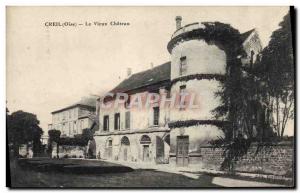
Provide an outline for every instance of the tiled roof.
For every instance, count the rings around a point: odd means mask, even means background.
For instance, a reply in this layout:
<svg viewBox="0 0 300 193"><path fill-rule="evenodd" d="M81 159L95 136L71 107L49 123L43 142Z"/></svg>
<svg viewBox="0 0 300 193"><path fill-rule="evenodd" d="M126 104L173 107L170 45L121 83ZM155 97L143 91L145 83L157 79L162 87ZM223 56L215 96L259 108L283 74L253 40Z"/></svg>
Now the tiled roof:
<svg viewBox="0 0 300 193"><path fill-rule="evenodd" d="M167 62L163 64L155 67L151 69L134 74L129 77L123 81L112 90L110 92L114 93L119 92L124 92L132 90L149 85L152 85L163 81L167 81L170 80L170 70L171 62Z"/></svg>
<svg viewBox="0 0 300 193"><path fill-rule="evenodd" d="M96 97L91 97L91 96L89 97L85 97L81 98L81 100L73 104L58 110L52 112L52 114L64 111L65 110L78 106L84 106L92 108L96 108Z"/></svg>

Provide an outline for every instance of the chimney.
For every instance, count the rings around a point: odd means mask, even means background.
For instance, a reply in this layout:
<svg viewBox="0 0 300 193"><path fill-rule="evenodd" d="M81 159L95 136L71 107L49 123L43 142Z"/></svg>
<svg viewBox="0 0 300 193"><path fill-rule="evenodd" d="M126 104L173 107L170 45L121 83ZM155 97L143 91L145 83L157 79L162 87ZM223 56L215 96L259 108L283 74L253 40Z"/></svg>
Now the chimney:
<svg viewBox="0 0 300 193"><path fill-rule="evenodd" d="M132 73L132 69L131 68L127 68L127 77L131 76Z"/></svg>
<svg viewBox="0 0 300 193"><path fill-rule="evenodd" d="M151 61L150 65L151 70L154 66L152 62Z"/></svg>
<svg viewBox="0 0 300 193"><path fill-rule="evenodd" d="M181 28L182 17L180 16L176 16L175 21L176 19L176 29L179 30L177 29Z"/></svg>

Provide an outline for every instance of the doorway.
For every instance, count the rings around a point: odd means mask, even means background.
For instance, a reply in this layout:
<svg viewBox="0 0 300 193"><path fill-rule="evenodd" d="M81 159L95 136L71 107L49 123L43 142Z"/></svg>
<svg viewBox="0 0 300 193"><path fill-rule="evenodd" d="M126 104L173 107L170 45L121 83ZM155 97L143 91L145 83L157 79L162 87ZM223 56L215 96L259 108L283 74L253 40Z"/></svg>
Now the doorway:
<svg viewBox="0 0 300 193"><path fill-rule="evenodd" d="M143 161L147 162L150 161L150 156L149 145L144 145L143 148Z"/></svg>
<svg viewBox="0 0 300 193"><path fill-rule="evenodd" d="M189 150L189 136L177 136L177 144L176 161L176 165L182 167L188 166L189 158L188 154Z"/></svg>

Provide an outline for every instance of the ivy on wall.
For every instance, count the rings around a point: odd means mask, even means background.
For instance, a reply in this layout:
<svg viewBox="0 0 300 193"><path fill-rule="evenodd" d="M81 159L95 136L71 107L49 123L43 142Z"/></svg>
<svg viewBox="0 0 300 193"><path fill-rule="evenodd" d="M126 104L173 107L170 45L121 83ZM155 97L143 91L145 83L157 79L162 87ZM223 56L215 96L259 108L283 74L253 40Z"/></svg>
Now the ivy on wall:
<svg viewBox="0 0 300 193"><path fill-rule="evenodd" d="M197 125L214 125L221 128L225 126L227 123L226 121L216 120L187 120L183 121L179 121L171 122L168 124L169 128L176 128L189 127Z"/></svg>
<svg viewBox="0 0 300 193"><path fill-rule="evenodd" d="M86 146L88 144L88 140L85 138L84 138L80 135L79 135L75 137L68 137L60 138L59 143L58 141L59 145L63 145L78 146Z"/></svg>
<svg viewBox="0 0 300 193"><path fill-rule="evenodd" d="M194 75L189 75L181 77L176 78L171 81L171 85L175 84L176 83L182 81L186 81L184 82L191 80L204 80L202 79L211 80L215 80L222 81L222 83L225 79L225 76L220 74L192 74Z"/></svg>
<svg viewBox="0 0 300 193"><path fill-rule="evenodd" d="M201 24L205 26L204 28L200 28L190 31L181 34L172 39L168 44L167 47L170 53L171 53L172 48L178 43L189 40L194 39L204 40L206 43L210 44L214 44L220 48L220 49L224 50L228 57L229 56L233 56L234 57L239 55L240 54L245 54L243 50L242 48L241 50L242 41L240 33L238 30L232 27L228 24L226 24L218 22L202 22ZM229 58L230 61L233 58Z"/></svg>
<svg viewBox="0 0 300 193"><path fill-rule="evenodd" d="M214 44L215 45L226 53L226 70L225 75L210 74L204 74L190 75L185 77L181 77L172 81L173 84L179 81L186 81L194 79L200 80L203 79L213 80L212 79L220 80L221 84L221 89L215 93L215 97L220 97L221 101L220 105L212 111L217 120L221 118L227 120L228 124L223 124L221 128L224 132L226 138L230 140L233 135L233 130L236 130L238 120L237 120L241 112L238 110L245 110L240 107L244 100L244 96L240 94L242 87L241 57L245 56L246 54L242 46L242 39L239 31L228 24L217 22L202 22L203 28L200 28L180 34L174 38L169 42L167 47L170 53L174 46L180 42L194 39L203 40L210 45ZM222 121L198 121L192 120L187 122L174 124L176 125L207 124L213 124L219 126Z"/></svg>

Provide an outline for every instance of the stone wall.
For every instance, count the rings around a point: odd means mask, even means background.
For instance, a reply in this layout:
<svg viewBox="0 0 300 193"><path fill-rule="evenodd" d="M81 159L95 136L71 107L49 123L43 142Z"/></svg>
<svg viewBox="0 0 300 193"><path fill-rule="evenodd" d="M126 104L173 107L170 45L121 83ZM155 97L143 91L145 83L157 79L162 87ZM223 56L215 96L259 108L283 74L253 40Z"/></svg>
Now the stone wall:
<svg viewBox="0 0 300 193"><path fill-rule="evenodd" d="M286 142L282 143L270 145L260 146L256 144L252 144L244 156L235 161L234 166L235 171L238 172L254 173L265 174L277 175L289 177L292 177L293 173L294 152L294 148L292 142ZM220 170L221 165L224 160L223 154L224 150L220 148L213 148L208 146L206 147L201 147L202 163L202 168L207 169L211 169Z"/></svg>
<svg viewBox="0 0 300 193"><path fill-rule="evenodd" d="M87 147L85 146L74 146L64 145L60 145L59 148L59 152L58 154L59 158L85 158L87 153ZM53 158L57 157L57 154L56 145L53 145L52 155L52 159Z"/></svg>

